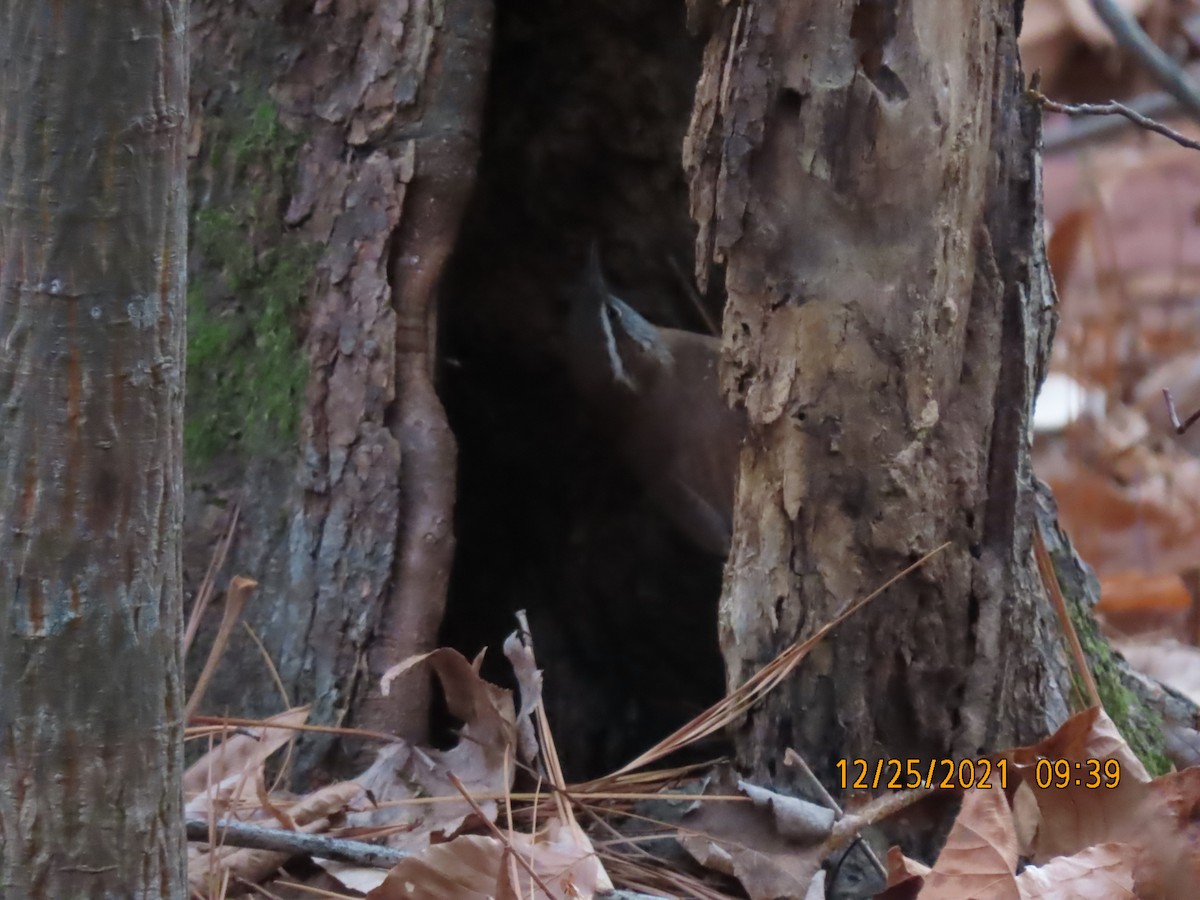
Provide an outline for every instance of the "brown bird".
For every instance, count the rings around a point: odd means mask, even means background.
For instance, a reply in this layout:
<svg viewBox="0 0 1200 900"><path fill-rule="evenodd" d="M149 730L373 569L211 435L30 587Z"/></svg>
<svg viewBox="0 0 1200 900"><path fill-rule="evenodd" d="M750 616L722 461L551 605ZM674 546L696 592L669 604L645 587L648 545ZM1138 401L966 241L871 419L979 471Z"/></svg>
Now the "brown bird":
<svg viewBox="0 0 1200 900"><path fill-rule="evenodd" d="M593 243L585 275L572 291L567 333L571 376L595 423L667 518L685 535L703 549L722 556L728 554L738 456L746 428L744 411L729 408L720 395L718 373L720 342L715 338L681 330L654 326L611 292L604 278L597 248Z"/></svg>

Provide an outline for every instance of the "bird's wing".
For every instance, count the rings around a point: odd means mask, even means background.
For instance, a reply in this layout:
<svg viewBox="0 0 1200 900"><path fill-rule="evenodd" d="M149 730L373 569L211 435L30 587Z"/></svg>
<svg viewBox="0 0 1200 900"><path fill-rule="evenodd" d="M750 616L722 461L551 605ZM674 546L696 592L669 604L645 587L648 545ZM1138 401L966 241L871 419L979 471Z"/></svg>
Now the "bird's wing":
<svg viewBox="0 0 1200 900"><path fill-rule="evenodd" d="M728 553L731 537L731 521L724 510L720 508L708 497L693 487L693 481L678 470L669 470L662 482L652 488L653 498L672 522L690 539L705 550L723 556Z"/></svg>

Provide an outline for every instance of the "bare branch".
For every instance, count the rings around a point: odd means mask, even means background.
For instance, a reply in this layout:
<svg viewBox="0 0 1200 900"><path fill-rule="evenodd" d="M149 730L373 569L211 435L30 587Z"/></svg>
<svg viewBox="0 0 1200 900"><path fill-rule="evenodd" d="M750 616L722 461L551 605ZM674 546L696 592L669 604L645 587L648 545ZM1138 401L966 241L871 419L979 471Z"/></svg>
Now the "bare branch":
<svg viewBox="0 0 1200 900"><path fill-rule="evenodd" d="M1057 127L1049 127L1044 131L1043 153L1050 154L1068 151L1088 142L1110 138L1132 126L1140 123L1136 120L1126 117L1114 110L1112 115L1094 115L1079 113L1074 120ZM1159 91L1142 95L1129 101L1126 106L1139 116L1150 120L1159 119L1179 112L1179 105L1175 98L1166 92Z"/></svg>
<svg viewBox="0 0 1200 900"><path fill-rule="evenodd" d="M309 834L221 820L213 824L224 845L283 853L295 856L311 856L368 867L391 869L412 855L408 852L363 842L337 838L319 834ZM185 822L187 840L207 844L211 837L210 822L199 819L190 819ZM625 890L614 890L596 895L607 900L659 900L649 895Z"/></svg>
<svg viewBox="0 0 1200 900"><path fill-rule="evenodd" d="M1182 423L1179 419L1173 397L1169 389L1164 388L1163 393L1167 409L1170 422L1178 435L1184 435L1200 418L1200 409L1193 413Z"/></svg>
<svg viewBox="0 0 1200 900"><path fill-rule="evenodd" d="M295 856L306 855L359 865L390 869L409 856L406 852L363 842L336 838L325 835L296 832L222 820L215 823L215 831L224 845L284 853ZM188 840L207 844L210 839L210 824L207 820L189 819L184 823Z"/></svg>
<svg viewBox="0 0 1200 900"><path fill-rule="evenodd" d="M1120 46L1130 51L1163 89L1174 97L1195 119L1200 120L1200 92L1192 80L1146 33L1134 17L1113 0L1092 0L1092 7L1107 26Z"/></svg>
<svg viewBox="0 0 1200 900"><path fill-rule="evenodd" d="M1031 88L1027 93L1028 97L1046 110L1074 116L1087 115L1119 115L1145 129L1159 134L1189 149L1200 150L1200 142L1191 139L1160 122L1143 115L1130 107L1116 101L1100 104L1065 104L1051 100L1039 91Z"/></svg>

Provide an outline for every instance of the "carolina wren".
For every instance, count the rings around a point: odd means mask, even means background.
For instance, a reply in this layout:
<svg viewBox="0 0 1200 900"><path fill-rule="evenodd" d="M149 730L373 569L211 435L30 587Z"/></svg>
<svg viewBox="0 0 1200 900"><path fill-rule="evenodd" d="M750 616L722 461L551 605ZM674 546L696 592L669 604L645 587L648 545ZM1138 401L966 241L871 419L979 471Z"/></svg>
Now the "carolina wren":
<svg viewBox="0 0 1200 900"><path fill-rule="evenodd" d="M584 277L572 291L567 331L570 374L595 423L667 518L694 543L713 554L727 555L731 536L732 510L738 456L746 427L744 411L728 408L719 391L718 368L720 341L713 337L653 325L611 292L604 278L597 248L593 243Z"/></svg>

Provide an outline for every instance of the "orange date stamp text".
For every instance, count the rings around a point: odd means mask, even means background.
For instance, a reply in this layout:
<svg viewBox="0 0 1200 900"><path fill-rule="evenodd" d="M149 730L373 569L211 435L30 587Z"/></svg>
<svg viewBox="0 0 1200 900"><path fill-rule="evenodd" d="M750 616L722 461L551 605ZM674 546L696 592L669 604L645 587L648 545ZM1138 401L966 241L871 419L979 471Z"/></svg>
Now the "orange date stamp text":
<svg viewBox="0 0 1200 900"><path fill-rule="evenodd" d="M948 758L928 760L891 758L875 760L855 759L841 759L836 762L837 779L842 790L915 789L921 788L932 789L1007 788L1011 765L1006 760L974 759L953 760Z"/></svg>
<svg viewBox="0 0 1200 900"><path fill-rule="evenodd" d="M1016 775L1042 790L1076 788L1099 790L1117 788L1121 779L1121 760L1090 758L1078 760L1039 758L1030 766L1015 767L1006 759L935 759L931 760L891 758L877 760L855 759L839 759L835 765L839 785L842 790L917 789L1007 789L1012 776Z"/></svg>

